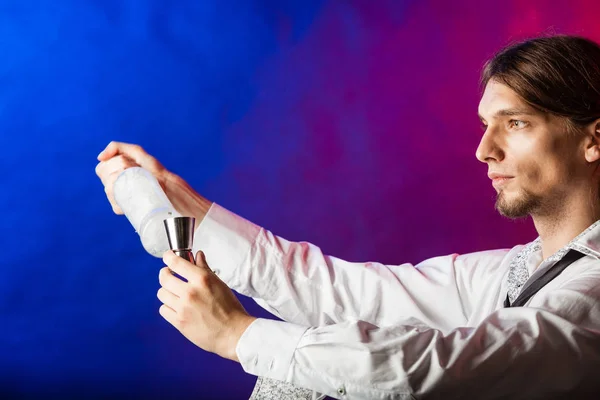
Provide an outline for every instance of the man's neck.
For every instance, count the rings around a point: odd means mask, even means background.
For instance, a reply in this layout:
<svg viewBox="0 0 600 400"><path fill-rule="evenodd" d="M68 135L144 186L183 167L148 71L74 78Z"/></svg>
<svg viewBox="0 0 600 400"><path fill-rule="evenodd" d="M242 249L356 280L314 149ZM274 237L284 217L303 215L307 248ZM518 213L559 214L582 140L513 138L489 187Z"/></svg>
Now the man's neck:
<svg viewBox="0 0 600 400"><path fill-rule="evenodd" d="M561 211L557 210L549 215L543 216L532 216L537 231L541 239L542 255L544 260L552 255L565 246L587 228L600 218L600 211L599 207L588 207L584 208L570 207L564 207Z"/></svg>

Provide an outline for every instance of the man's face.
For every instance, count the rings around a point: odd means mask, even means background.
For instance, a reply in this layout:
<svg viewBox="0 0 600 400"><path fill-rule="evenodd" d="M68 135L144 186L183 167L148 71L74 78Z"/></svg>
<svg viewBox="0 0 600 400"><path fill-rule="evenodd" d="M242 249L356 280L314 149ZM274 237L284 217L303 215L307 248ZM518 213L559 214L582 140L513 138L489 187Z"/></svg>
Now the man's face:
<svg viewBox="0 0 600 400"><path fill-rule="evenodd" d="M583 156L581 135L567 131L566 124L562 119L539 111L530 106L510 88L491 79L485 89L479 105L479 116L486 130L476 151L477 159L488 164L488 174L497 193L496 209L503 215L512 218L516 218L539 214L550 214L560 208L569 192L571 186L585 174L585 160Z"/></svg>

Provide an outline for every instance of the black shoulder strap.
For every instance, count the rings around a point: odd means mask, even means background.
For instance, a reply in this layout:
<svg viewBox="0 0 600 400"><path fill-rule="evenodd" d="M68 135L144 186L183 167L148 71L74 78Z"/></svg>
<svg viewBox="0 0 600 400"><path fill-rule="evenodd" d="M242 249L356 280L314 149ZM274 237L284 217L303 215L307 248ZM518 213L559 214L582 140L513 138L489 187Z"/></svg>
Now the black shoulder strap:
<svg viewBox="0 0 600 400"><path fill-rule="evenodd" d="M584 254L576 250L570 249L565 256L550 268L530 285L525 288L519 295L511 305L508 295L504 303L504 307L518 307L522 306L534 295L549 282L561 273L564 269L577 260L584 256Z"/></svg>

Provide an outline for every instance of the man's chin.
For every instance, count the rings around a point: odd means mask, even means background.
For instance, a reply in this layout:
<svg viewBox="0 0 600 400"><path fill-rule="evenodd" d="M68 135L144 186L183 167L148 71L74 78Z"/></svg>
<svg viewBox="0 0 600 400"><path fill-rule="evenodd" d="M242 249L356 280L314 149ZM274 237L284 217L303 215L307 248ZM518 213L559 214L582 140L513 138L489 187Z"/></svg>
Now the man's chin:
<svg viewBox="0 0 600 400"><path fill-rule="evenodd" d="M495 207L498 212L503 216L512 219L519 219L528 217L535 207L537 203L532 199L525 197L513 199L507 199L506 194L500 191L497 197Z"/></svg>
<svg viewBox="0 0 600 400"><path fill-rule="evenodd" d="M520 210L511 208L501 207L496 207L496 208L500 215L510 219L521 219L525 218L529 216L529 213L525 213Z"/></svg>

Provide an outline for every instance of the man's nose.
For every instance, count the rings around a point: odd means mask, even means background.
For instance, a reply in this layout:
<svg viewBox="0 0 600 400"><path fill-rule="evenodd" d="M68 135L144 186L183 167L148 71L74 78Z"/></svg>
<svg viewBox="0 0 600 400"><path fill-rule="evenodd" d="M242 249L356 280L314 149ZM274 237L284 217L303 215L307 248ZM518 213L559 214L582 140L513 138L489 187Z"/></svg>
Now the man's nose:
<svg viewBox="0 0 600 400"><path fill-rule="evenodd" d="M504 152L499 142L499 139L496 132L490 128L488 128L482 137L478 147L476 151L476 156L479 161L486 163L492 160L498 162L502 161L504 157Z"/></svg>

